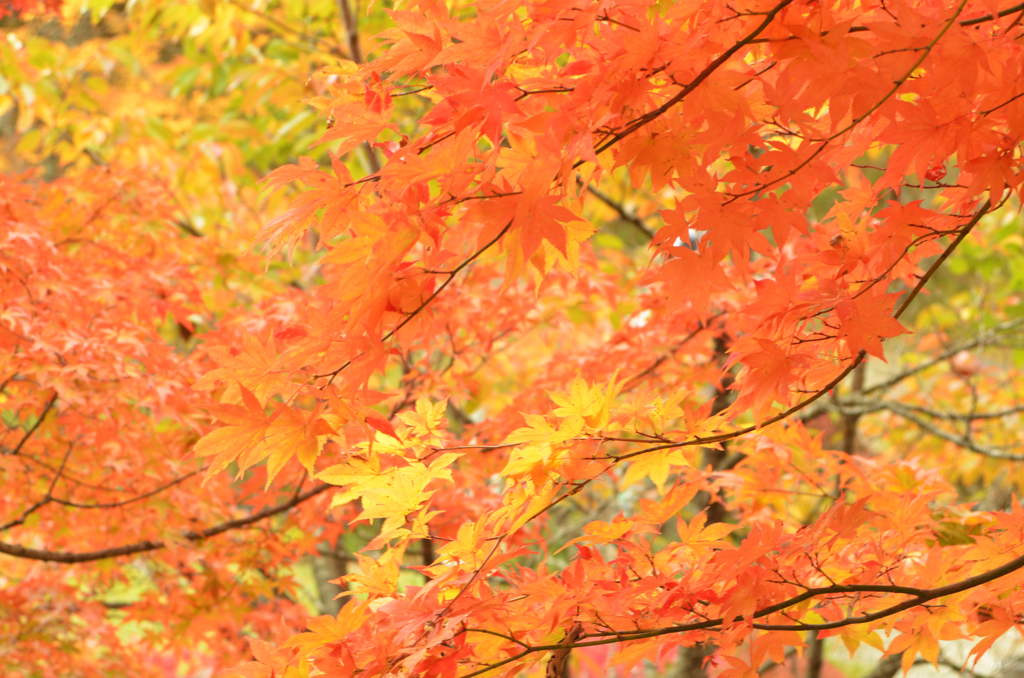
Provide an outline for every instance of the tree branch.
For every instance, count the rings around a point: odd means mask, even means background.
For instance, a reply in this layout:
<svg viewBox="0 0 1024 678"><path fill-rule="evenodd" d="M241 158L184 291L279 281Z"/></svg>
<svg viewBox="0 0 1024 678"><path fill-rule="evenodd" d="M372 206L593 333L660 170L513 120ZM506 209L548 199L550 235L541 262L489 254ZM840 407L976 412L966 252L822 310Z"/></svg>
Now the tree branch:
<svg viewBox="0 0 1024 678"><path fill-rule="evenodd" d="M1024 2L1005 9L995 14L987 14L981 17L959 21L958 24L963 27L968 27L995 20L1006 17L1024 10ZM800 39L796 35L784 38L769 38L751 40L752 44L774 42L779 42ZM850 27L847 32L849 33L870 32L873 28L858 25ZM829 31L822 31L819 36L823 37L829 34Z"/></svg>
<svg viewBox="0 0 1024 678"><path fill-rule="evenodd" d="M37 420L29 430L24 435L17 445L10 452L4 453L10 456L17 456L27 441L36 431L40 426L47 415L57 400L57 393L55 392L47 402Z"/></svg>
<svg viewBox="0 0 1024 678"><path fill-rule="evenodd" d="M961 351L985 345L992 336L1009 330L1018 328L1024 325L1024 319L1016 319L999 324L972 340L949 349L935 357L888 379L865 389L864 393L868 394L879 391L887 391L900 382L947 360Z"/></svg>
<svg viewBox="0 0 1024 678"><path fill-rule="evenodd" d="M68 459L74 446L73 442L68 445L67 450L58 469L55 474L47 491L44 497L25 510L20 517L5 524L0 526L0 531L5 531L13 527L23 524L30 515L44 506L53 501L52 494L57 483L63 473Z"/></svg>
<svg viewBox="0 0 1024 678"><path fill-rule="evenodd" d="M910 599L876 612L849 617L830 622L818 623L775 624L753 623L752 628L763 630L796 631L820 631L866 623L887 617L936 599L971 589L1007 575L1024 567L1024 554L999 567L949 585L930 589L882 585L878 586L866 585L845 586L841 585L810 589L796 596L753 612L752 619L762 618L782 611L810 599L825 595L868 592L912 595ZM634 631L602 632L581 635L583 642L567 642L526 647L522 652L466 675L462 678L472 678L523 658L531 653L549 651L563 651L574 648L603 645L645 639L664 635L720 628L729 623L744 623L748 621L747 617L738 616L728 621L724 618L712 619L664 628ZM597 640L584 640L588 638L600 638ZM886 672L891 666L886 662Z"/></svg>
<svg viewBox="0 0 1024 678"><path fill-rule="evenodd" d="M58 504L72 508L87 510L88 509L103 509L116 508L148 498L166 490L188 479L205 471L207 467L203 467L172 480L150 491L130 498L122 501L86 504L79 503L64 499L53 497L51 501Z"/></svg>
<svg viewBox="0 0 1024 678"><path fill-rule="evenodd" d="M599 155L623 139L662 115L684 99L736 53L746 46L753 43L760 34L765 31L779 13L793 1L784 0L765 13L764 19L753 31L726 50L701 71L696 77L665 103L657 108L636 118L619 131L611 135L595 149L595 155ZM580 160L574 164L574 169L584 162Z"/></svg>
<svg viewBox="0 0 1024 678"><path fill-rule="evenodd" d="M154 541L147 540L133 544L86 552L63 552L28 548L19 545L0 542L0 553L20 558L47 562L74 563L89 562L161 549L167 547L167 542L158 540ZM244 518L229 521L198 531L191 530L182 534L183 539L198 542L234 529L244 527L284 512L333 487L332 485L322 483L299 495L283 503L270 507Z"/></svg>
<svg viewBox="0 0 1024 678"><path fill-rule="evenodd" d="M919 416L912 409L895 402L885 402L883 407L898 416L911 422L930 434L974 453L993 458L1014 461L1024 461L1024 455L1014 454L1003 452L997 449L977 444L965 436L955 435L939 427Z"/></svg>
<svg viewBox="0 0 1024 678"><path fill-rule="evenodd" d="M653 239L654 233L642 218L641 218L634 212L625 208L625 206L612 199L611 197L601 191L595 185L589 184L585 189L606 205L610 207L618 213L621 219L629 223L633 226L649 240Z"/></svg>

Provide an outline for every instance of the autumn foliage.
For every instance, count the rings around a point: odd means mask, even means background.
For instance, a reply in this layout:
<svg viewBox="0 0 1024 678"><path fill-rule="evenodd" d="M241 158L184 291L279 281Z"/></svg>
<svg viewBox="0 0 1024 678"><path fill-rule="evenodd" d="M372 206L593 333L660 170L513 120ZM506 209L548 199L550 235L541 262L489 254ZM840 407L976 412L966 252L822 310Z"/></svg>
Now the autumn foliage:
<svg viewBox="0 0 1024 678"><path fill-rule="evenodd" d="M940 659L940 641L970 639L972 662L1021 621L1024 526L1019 445L1021 297L1019 211L1024 131L1024 7L987 0L614 2L553 0L531 3L413 1L358 11L344 0L329 9L305 8L303 34L286 7L201 2L188 17L154 2L122 12L107 58L123 60L129 43L153 68L146 102L158 112L135 120L139 90L112 75L111 116L71 79L64 83L87 115L68 123L59 104L18 123L17 162L57 164L61 177L11 173L0 179L0 341L3 424L0 513L0 634L2 665L22 675L137 675L227 669L244 676L626 676L644 661L680 675L752 676L795 651L820 661L824 649L871 647L895 658L890 671ZM161 21L178 31L181 53L152 44ZM25 69L44 62L21 47ZM203 82L204 94L173 98Z"/></svg>

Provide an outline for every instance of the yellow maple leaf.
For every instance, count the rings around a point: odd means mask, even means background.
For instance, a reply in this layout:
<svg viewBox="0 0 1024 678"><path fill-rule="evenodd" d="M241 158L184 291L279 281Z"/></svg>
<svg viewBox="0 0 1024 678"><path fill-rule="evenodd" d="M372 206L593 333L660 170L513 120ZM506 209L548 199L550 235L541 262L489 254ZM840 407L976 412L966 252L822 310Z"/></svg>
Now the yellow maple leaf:
<svg viewBox="0 0 1024 678"><path fill-rule="evenodd" d="M467 564L474 569L480 566L490 551L490 547L485 539L484 532L486 521L480 521L473 523L464 524L460 526L456 539L447 543L438 550L439 555L445 556Z"/></svg>
<svg viewBox="0 0 1024 678"><path fill-rule="evenodd" d="M341 486L364 483L368 478L380 476L380 470L379 459L375 455L369 458L354 456L350 457L346 462L326 468L316 475L317 478L330 484Z"/></svg>
<svg viewBox="0 0 1024 678"><path fill-rule="evenodd" d="M536 484L543 482L543 478L555 465L562 455L563 449L556 449L550 445L529 445L524 447L513 450L505 467L502 471L502 475L514 478L520 478L528 474L533 478Z"/></svg>
<svg viewBox="0 0 1024 678"><path fill-rule="evenodd" d="M574 434L563 428L555 428L549 424L543 416L535 414L527 414L525 417L527 426L516 430L507 436L504 443L509 444L519 443L544 444L551 444L563 442L572 438Z"/></svg>
<svg viewBox="0 0 1024 678"><path fill-rule="evenodd" d="M722 544L721 540L737 528L737 526L724 523L714 523L710 525L706 525L707 516L705 512L701 512L691 520L688 525L680 516L677 522L677 528L680 536L678 543L689 547L700 546L710 547Z"/></svg>
<svg viewBox="0 0 1024 678"><path fill-rule="evenodd" d="M209 466L204 482L241 456L259 447L263 442L269 422L262 404L254 394L243 386L239 386L243 405L221 405L210 409L212 413L226 425L213 431L198 441L194 448L194 454L199 457L216 455L214 461Z"/></svg>
<svg viewBox="0 0 1024 678"><path fill-rule="evenodd" d="M382 534L395 529L404 523L407 515L421 508L435 492L425 490L427 484L434 478L421 465L420 473L407 472L395 475L393 482L387 486L366 488L362 491L360 498L363 508L356 520L384 518L385 522L381 529ZM403 471L413 468L406 467Z"/></svg>
<svg viewBox="0 0 1024 678"><path fill-rule="evenodd" d="M409 427L413 435L430 444L437 444L441 442L441 434L447 429L448 421L444 416L447 406L447 399L432 404L429 399L422 397L417 400L414 411L405 411L398 414L399 418Z"/></svg>
<svg viewBox="0 0 1024 678"><path fill-rule="evenodd" d="M569 393L554 393L550 394L551 399L561 407L553 411L556 416L564 418L581 418L591 429L600 429L607 425L610 419L611 406L620 389L616 384L616 377L613 375L605 390L598 385L588 386L584 380L578 377L571 382ZM575 426L577 430L582 426Z"/></svg>
<svg viewBox="0 0 1024 678"><path fill-rule="evenodd" d="M382 534L395 529L404 522L407 516L422 507L435 491L425 491L427 484L436 479L451 480L451 472L449 467L462 453L448 452L432 460L429 466L415 461L403 467L380 468L379 458L374 455L368 459L353 457L343 464L336 465L322 471L317 477L327 483L343 486L345 490L332 497L331 508L356 499L360 499L364 510L358 519L386 518Z"/></svg>
<svg viewBox="0 0 1024 678"><path fill-rule="evenodd" d="M640 481L648 476L658 489L659 493L663 492L663 488L674 468L679 467L685 467L690 465L682 449L667 449L647 453L632 459L622 481L623 487L627 487Z"/></svg>
<svg viewBox="0 0 1024 678"><path fill-rule="evenodd" d="M610 523L603 521L592 521L583 528L585 535L573 539L566 544L563 549L574 543L596 543L605 544L614 542L633 530L635 524L635 520L624 519L620 514Z"/></svg>

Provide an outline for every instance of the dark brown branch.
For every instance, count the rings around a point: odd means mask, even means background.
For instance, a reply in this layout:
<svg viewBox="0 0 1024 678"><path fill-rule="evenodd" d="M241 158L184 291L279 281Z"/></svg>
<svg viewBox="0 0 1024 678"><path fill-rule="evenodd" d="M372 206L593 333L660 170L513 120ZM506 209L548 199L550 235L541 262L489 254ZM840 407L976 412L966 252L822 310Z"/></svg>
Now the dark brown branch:
<svg viewBox="0 0 1024 678"><path fill-rule="evenodd" d="M349 4L349 0L337 0L338 7L350 59L354 64L362 64L364 60L361 50L358 28L358 4L355 9ZM361 145L370 175L377 175L381 169L380 159L373 147L367 141Z"/></svg>
<svg viewBox="0 0 1024 678"><path fill-rule="evenodd" d="M358 25L358 20L355 13L347 0L338 0L337 2L347 45L348 47L350 60L357 64L363 64L363 59L359 42Z"/></svg>
<svg viewBox="0 0 1024 678"><path fill-rule="evenodd" d="M1009 16L1024 10L1024 3L1020 3L1009 8L1002 10L996 14L987 14L978 18L958 21L959 25L963 27L968 27L992 21ZM758 43L779 42L799 39L799 36L792 36L780 39L774 38L756 39L751 42L755 44ZM848 29L848 33L870 32L872 29L867 26L853 26ZM828 35L829 31L824 31L819 34L823 37Z"/></svg>
<svg viewBox="0 0 1024 678"><path fill-rule="evenodd" d="M86 504L79 503L64 499L53 497L51 501L58 504L72 508L81 509L103 509L116 508L148 498L166 490L206 470L204 466L204 468L196 470L174 479L161 486L150 491L121 501L113 502Z"/></svg>
<svg viewBox="0 0 1024 678"><path fill-rule="evenodd" d="M186 214L182 219L177 219L173 221L174 225L189 236L199 238L204 237L204 234L197 229L190 217Z"/></svg>
<svg viewBox="0 0 1024 678"><path fill-rule="evenodd" d="M910 599L876 612L843 618L832 622L781 624L753 623L752 628L763 630L796 631L821 631L866 623L894 615L936 599L978 587L1014 572L1024 567L1024 556L1019 556L1004 565L949 585L928 589L881 585L877 586L867 585L844 586L840 585L811 589L779 603L760 609L751 616L756 619L777 613L819 596L866 592L911 595ZM466 675L462 678L472 678L504 665L517 661L535 652L558 651L575 648L611 644L672 634L720 628L728 622L723 617L664 628L636 631L585 633L582 638L601 638L580 642L527 646L522 652ZM742 623L746 621L746 617L735 617L729 623Z"/></svg>
<svg viewBox="0 0 1024 678"><path fill-rule="evenodd" d="M25 444L28 440L37 430L57 400L57 395L55 391L44 407L37 420L24 435L17 445L10 452L6 453L9 457L18 455Z"/></svg>
<svg viewBox="0 0 1024 678"><path fill-rule="evenodd" d="M992 206L988 200L984 203L960 232L956 239L950 243L933 263L893 314L894 318L898 319L905 313L910 304L916 297L935 273L973 229ZM862 350L841 373L824 387L805 400L761 423L760 428L778 422L800 411L829 392L841 383L866 357L866 353ZM758 425L752 425L733 432L683 442L673 446L687 446L702 445L730 440L758 429ZM620 460L650 451L665 449L671 446L660 446L616 457Z"/></svg>
<svg viewBox="0 0 1024 678"><path fill-rule="evenodd" d="M793 1L783 0L765 14L765 18L750 34L738 41L714 60L697 75L692 81L687 84L674 96L661 106L637 118L621 130L615 133L595 149L595 154L599 155L623 139L659 117L679 103L716 71L737 52L755 41L758 35L765 31L779 13ZM581 160L575 164L574 168L582 164Z"/></svg>
<svg viewBox="0 0 1024 678"><path fill-rule="evenodd" d="M148 540L127 545L86 552L63 552L28 548L19 545L0 542L0 553L20 558L49 562L70 563L90 562L162 549L168 545L165 541L155 540ZM268 508L246 517L224 522L199 531L190 530L180 535L186 540L198 542L234 529L245 527L265 519L285 512L334 486L322 483L299 495L285 502Z"/></svg>
<svg viewBox="0 0 1024 678"><path fill-rule="evenodd" d="M620 218L633 226L649 240L653 239L654 233L642 218L640 218L636 213L626 209L625 206L616 201L593 185L588 185L585 189L606 205L610 207L618 213Z"/></svg>
<svg viewBox="0 0 1024 678"><path fill-rule="evenodd" d="M578 623L573 625L566 635L565 646L557 650L553 651L548 663L545 674L546 678L563 678L571 650L571 645L583 635L583 627Z"/></svg>
<svg viewBox="0 0 1024 678"><path fill-rule="evenodd" d="M68 459L74 446L74 443L69 443L68 448L64 456L58 469L55 473L50 485L44 497L22 512L20 517L0 526L0 531L5 531L19 525L23 524L30 515L44 506L53 501L52 494L56 485L64 471Z"/></svg>
<svg viewBox="0 0 1024 678"><path fill-rule="evenodd" d="M944 263L961 242L967 237L983 216L989 212L992 207L991 200L986 200L981 206L955 239L933 263L904 300L898 309L894 312L893 317L900 318L912 302L935 273Z"/></svg>

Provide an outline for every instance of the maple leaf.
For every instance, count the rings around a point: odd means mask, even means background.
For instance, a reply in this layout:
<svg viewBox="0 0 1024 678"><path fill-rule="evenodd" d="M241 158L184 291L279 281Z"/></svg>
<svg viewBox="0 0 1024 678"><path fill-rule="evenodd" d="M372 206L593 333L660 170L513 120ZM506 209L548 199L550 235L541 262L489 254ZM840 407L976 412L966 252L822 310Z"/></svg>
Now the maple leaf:
<svg viewBox="0 0 1024 678"><path fill-rule="evenodd" d="M263 457L267 457L267 487L291 458L295 456L310 474L314 473L314 463L322 450L328 436L333 435L337 433L326 420L319 417L317 413L308 414L282 404L273 416L258 454L254 452L243 455L238 459L241 471L255 463Z"/></svg>
<svg viewBox="0 0 1024 678"><path fill-rule="evenodd" d="M634 484L644 477L649 477L660 493L674 470L680 467L690 466L690 462L684 451L677 449L669 449L646 453L640 457L632 460L624 475L623 482L630 485Z"/></svg>
<svg viewBox="0 0 1024 678"><path fill-rule="evenodd" d="M669 302L674 308L690 303L702 320L708 318L710 299L713 291L733 289L732 285L721 266L708 251L698 253L686 247L671 247L667 249L674 257L663 265L652 277L652 281L664 281Z"/></svg>
<svg viewBox="0 0 1024 678"><path fill-rule="evenodd" d="M607 544L621 539L632 532L635 525L635 521L624 519L620 514L610 523L602 521L594 521L583 526L584 535L569 541L563 549L573 544L585 543L592 544L596 543Z"/></svg>
<svg viewBox="0 0 1024 678"><path fill-rule="evenodd" d="M794 373L806 364L807 358L800 354L788 354L768 339L744 339L737 343L731 361L740 361L747 367L737 404L752 403L757 419L762 419L774 401L778 402L788 407L791 402L790 384Z"/></svg>
<svg viewBox="0 0 1024 678"><path fill-rule="evenodd" d="M368 459L352 456L344 463L331 466L318 473L316 477L325 482L339 486L358 485L367 485L371 481L381 476L381 470L379 459L375 456Z"/></svg>
<svg viewBox="0 0 1024 678"><path fill-rule="evenodd" d="M287 392L287 376L278 369L279 356L276 343L272 337L268 337L265 343L245 332L242 336L242 344L240 348L219 346L211 348L210 352L221 366L209 371L194 384L193 388L200 390L212 390L222 381L227 381L227 387L221 399L224 403L238 403L241 399L240 389L248 389L257 399L265 400L269 394Z"/></svg>
<svg viewBox="0 0 1024 678"><path fill-rule="evenodd" d="M975 635L983 638L968 652L968 661L973 655L975 665L999 638L1018 625L1019 621L1016 615L1010 614L1001 607L995 607L990 609L991 618L981 623L975 630Z"/></svg>
<svg viewBox="0 0 1024 678"><path fill-rule="evenodd" d="M643 498L638 502L642 511L638 518L653 525L661 525L675 515L692 500L700 488L700 483L693 482L671 488L659 501Z"/></svg>
<svg viewBox="0 0 1024 678"><path fill-rule="evenodd" d="M728 544L721 540L735 530L737 526L724 523L717 523L707 524L707 514L702 512L693 518L688 524L680 517L677 521L677 527L680 536L678 544L691 548L698 546L709 548Z"/></svg>
<svg viewBox="0 0 1024 678"><path fill-rule="evenodd" d="M980 368L950 373L961 339L1010 346L1018 260L1024 105L1011 12L996 0L924 8L910 0L877 3L477 3L469 12L428 1L406 10L337 1L348 59L325 65L338 45L310 35L308 50L266 41L266 27L319 26L322 10L304 3L267 3L258 15L201 0L199 12L120 12L103 19L120 29L56 48L38 21L14 21L4 57L2 107L16 100L16 122L0 145L0 165L30 168L51 157L61 177L0 175L0 611L34 632L2 653L5 673L45 665L55 675L206 674L250 657L234 639L253 634L251 676L536 674L546 655L551 676L572 656L597 675L650 660L669 673L713 643L721 676L749 675L805 645L807 624L828 623L849 648L884 645L909 663L953 637L975 637L977 657L1012 624L1024 598L1009 570L1024 568L1019 554L1024 510L985 512L959 490L1021 480L976 455L1010 456L1021 373L1013 364L969 347ZM929 307L907 321L926 336L878 381L850 358L881 356L884 340L903 330L892 316L894 289L929 283ZM765 423L781 406L811 417L832 390L904 402L908 417L816 417L814 438L793 420ZM141 553L157 575L115 616L66 575L33 562L77 563L74 581L124 577ZM327 611L336 592L353 596L348 607L310 622L295 643L283 639L308 616L290 576L299 558L314 559L314 602ZM904 611L885 606L893 584L920 592L922 604ZM125 624L144 619L172 633L125 643ZM294 151L318 138L331 167ZM171 60L145 36L178 35ZM210 463L202 493L186 453ZM268 240L261 267L244 253L254 241ZM816 587L859 584L864 590L815 595ZM364 28L383 33L364 59ZM95 54L119 77L95 78ZM728 510L729 523L711 520L712 506ZM908 440L929 453L905 459Z"/></svg>
<svg viewBox="0 0 1024 678"><path fill-rule="evenodd" d="M401 442L401 439L390 422L382 417L372 414L366 416L365 419L366 423L373 428L397 441Z"/></svg>
<svg viewBox="0 0 1024 678"><path fill-rule="evenodd" d="M580 220L572 211L558 204L561 200L556 196L548 195L533 201L519 200L512 226L521 232L522 255L524 259L529 259L540 245L542 240L548 240L564 257L568 257L568 243L565 224Z"/></svg>
<svg viewBox="0 0 1024 678"><path fill-rule="evenodd" d="M364 602L349 600L336 617L332 615L323 615L311 618L307 623L308 631L294 636L287 641L286 646L298 648L300 652L307 653L312 652L329 643L344 641L351 632L359 628L370 616L369 606Z"/></svg>
<svg viewBox="0 0 1024 678"><path fill-rule="evenodd" d="M330 111L336 120L335 124L320 137L313 145L342 140L333 153L340 155L348 152L365 142L375 140L384 130L397 128L390 121L392 110L390 106L377 111L368 109L356 103L342 103L331 106Z"/></svg>
<svg viewBox="0 0 1024 678"><path fill-rule="evenodd" d="M597 429L603 428L610 421L612 404L621 386L617 386L614 374L606 389L602 391L599 385L588 387L585 381L578 377L570 384L570 393L551 393L550 398L561 407L554 410L554 414L559 417L566 418L575 417L582 420L587 426Z"/></svg>
<svg viewBox="0 0 1024 678"><path fill-rule="evenodd" d="M840 321L839 337L845 340L850 354L854 356L862 350L885 361L881 340L899 335L908 331L891 315L892 306L900 295L896 293L888 294L873 294L869 293L841 301L836 305L836 314Z"/></svg>
<svg viewBox="0 0 1024 678"><path fill-rule="evenodd" d="M415 410L411 412L401 412L398 416L411 430L412 435L416 436L431 444L438 444L441 440L441 435L447 428L448 422L444 415L447 408L447 399L432 404L428 398L418 398L415 406Z"/></svg>
<svg viewBox="0 0 1024 678"><path fill-rule="evenodd" d="M209 433L197 442L194 448L194 454L199 457L216 456L207 469L206 481L221 471L243 454L251 454L262 447L270 422L263 406L253 393L243 386L238 386L243 405L221 405L211 409L213 413L225 426Z"/></svg>
<svg viewBox="0 0 1024 678"><path fill-rule="evenodd" d="M487 555L484 549L486 536L485 530L486 524L481 522L460 525L456 539L447 543L439 549L439 555L455 558L474 567L480 567Z"/></svg>
<svg viewBox="0 0 1024 678"><path fill-rule="evenodd" d="M408 515L420 509L435 492L424 489L433 478L429 473L421 472L395 473L384 486L368 486L361 489L358 495L363 507L362 512L357 516L357 520L381 518L385 519L381 531L383 535L395 530L403 522Z"/></svg>

